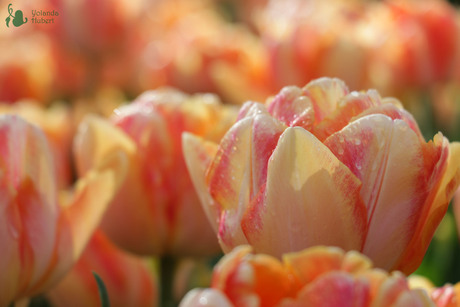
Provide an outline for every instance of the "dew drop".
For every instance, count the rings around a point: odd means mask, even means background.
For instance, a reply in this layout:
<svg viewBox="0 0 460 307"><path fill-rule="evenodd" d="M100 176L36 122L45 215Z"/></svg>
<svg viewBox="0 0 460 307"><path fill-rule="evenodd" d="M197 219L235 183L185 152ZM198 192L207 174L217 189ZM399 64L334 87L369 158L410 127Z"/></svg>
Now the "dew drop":
<svg viewBox="0 0 460 307"><path fill-rule="evenodd" d="M344 138L341 134L339 137L339 142L342 143L344 142Z"/></svg>
<svg viewBox="0 0 460 307"><path fill-rule="evenodd" d="M356 163L356 167L359 171L360 170L362 169L362 165L360 163Z"/></svg>
<svg viewBox="0 0 460 307"><path fill-rule="evenodd" d="M338 154L341 155L345 152L344 151L343 148L339 148L338 150Z"/></svg>
<svg viewBox="0 0 460 307"><path fill-rule="evenodd" d="M355 139L354 141L355 145L360 145L361 144L361 140L359 139Z"/></svg>

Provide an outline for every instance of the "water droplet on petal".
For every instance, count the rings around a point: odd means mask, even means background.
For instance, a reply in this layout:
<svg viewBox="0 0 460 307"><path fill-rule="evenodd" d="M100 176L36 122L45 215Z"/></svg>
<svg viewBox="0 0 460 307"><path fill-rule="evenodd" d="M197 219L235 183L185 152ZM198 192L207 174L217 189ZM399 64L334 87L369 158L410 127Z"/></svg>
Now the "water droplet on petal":
<svg viewBox="0 0 460 307"><path fill-rule="evenodd" d="M359 139L355 139L354 141L355 145L360 145L361 144L361 140Z"/></svg>
<svg viewBox="0 0 460 307"><path fill-rule="evenodd" d="M343 148L339 148L338 150L338 154L341 155L345 152L344 151Z"/></svg>

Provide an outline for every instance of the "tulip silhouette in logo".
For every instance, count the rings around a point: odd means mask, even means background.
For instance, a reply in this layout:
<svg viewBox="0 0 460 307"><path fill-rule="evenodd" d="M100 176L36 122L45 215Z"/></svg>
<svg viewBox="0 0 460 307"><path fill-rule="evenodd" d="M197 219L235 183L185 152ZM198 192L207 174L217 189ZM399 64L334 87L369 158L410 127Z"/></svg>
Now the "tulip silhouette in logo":
<svg viewBox="0 0 460 307"><path fill-rule="evenodd" d="M9 15L6 19L6 24L8 28L11 18L13 18L12 22L15 27L18 27L25 23L27 23L28 19L26 17L24 22L23 12L21 10L17 10L13 17L13 9L11 8L12 4L10 3L8 7L8 11Z"/></svg>

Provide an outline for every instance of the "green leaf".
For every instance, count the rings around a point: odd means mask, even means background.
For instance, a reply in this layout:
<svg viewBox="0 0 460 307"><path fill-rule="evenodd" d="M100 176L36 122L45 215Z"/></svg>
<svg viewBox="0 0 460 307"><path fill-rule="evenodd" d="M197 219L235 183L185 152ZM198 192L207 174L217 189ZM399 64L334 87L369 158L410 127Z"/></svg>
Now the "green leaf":
<svg viewBox="0 0 460 307"><path fill-rule="evenodd" d="M108 295L107 290L103 281L97 273L93 272L93 274L96 280L98 286L99 294L101 301L101 306L104 307L110 307L110 304Z"/></svg>
<svg viewBox="0 0 460 307"><path fill-rule="evenodd" d="M9 27L10 17L8 16L5 21L6 21L6 26Z"/></svg>

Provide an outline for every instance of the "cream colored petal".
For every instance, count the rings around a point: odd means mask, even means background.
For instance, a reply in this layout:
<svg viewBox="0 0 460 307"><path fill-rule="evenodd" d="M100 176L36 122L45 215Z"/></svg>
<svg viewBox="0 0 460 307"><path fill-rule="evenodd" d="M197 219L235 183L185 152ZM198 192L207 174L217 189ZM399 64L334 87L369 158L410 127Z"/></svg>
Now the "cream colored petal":
<svg viewBox="0 0 460 307"><path fill-rule="evenodd" d="M307 131L301 128L288 128L280 138L278 144L269 161L265 196L263 205L258 211L260 223L246 223L245 233L250 243L257 252L263 252L280 257L283 253L301 250L314 245L326 245L342 247L347 250L353 249L360 250L366 233L366 211L360 195L361 182L317 138ZM247 221L251 221L251 216L246 216Z"/></svg>
<svg viewBox="0 0 460 307"><path fill-rule="evenodd" d="M182 145L184 158L188 169L189 174L207 217L217 235L219 225L218 225L220 214L220 210L208 191L205 178L206 171L217 151L218 145L214 143L205 141L201 138L186 132L182 136Z"/></svg>
<svg viewBox="0 0 460 307"><path fill-rule="evenodd" d="M101 220L105 210L116 193L120 183L126 175L128 166L127 157L122 151L114 151L109 155L99 167L91 170L81 179L77 182L75 191L69 205L63 205L59 225L59 231L55 248L55 260L53 268L48 277L44 282L43 287L50 286L62 277L71 267L79 257L83 251L88 241Z"/></svg>
<svg viewBox="0 0 460 307"><path fill-rule="evenodd" d="M74 141L73 148L76 166L79 174L83 174L103 161L107 155L111 152L118 149L125 151L128 155L132 155L136 151L136 146L132 140L121 130L105 119L94 115L87 115L80 124Z"/></svg>

